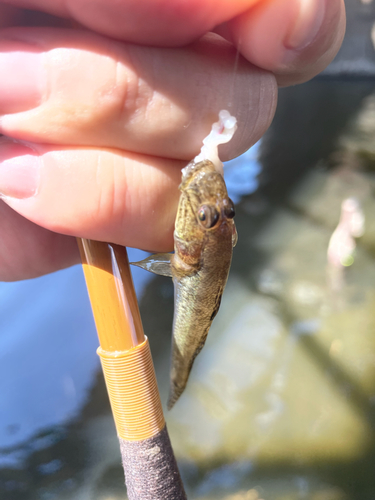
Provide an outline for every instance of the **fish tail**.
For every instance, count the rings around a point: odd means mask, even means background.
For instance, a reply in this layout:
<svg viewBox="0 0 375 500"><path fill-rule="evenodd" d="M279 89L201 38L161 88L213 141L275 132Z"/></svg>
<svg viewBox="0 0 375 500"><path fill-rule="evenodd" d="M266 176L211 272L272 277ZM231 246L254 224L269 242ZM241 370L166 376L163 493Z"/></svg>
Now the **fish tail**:
<svg viewBox="0 0 375 500"><path fill-rule="evenodd" d="M202 349L206 340L209 327L207 327L203 335L201 336L200 341L190 353L190 355L182 355L173 337L172 342L172 351L170 377L170 385L169 396L167 406L169 411L172 408L185 389L194 361L196 357Z"/></svg>
<svg viewBox="0 0 375 500"><path fill-rule="evenodd" d="M178 387L174 386L172 382L171 382L169 395L167 405L168 410L171 410L177 401L184 390L185 387Z"/></svg>
<svg viewBox="0 0 375 500"><path fill-rule="evenodd" d="M181 353L173 337L172 344L171 369L170 370L170 387L168 401L167 406L169 411L172 408L183 392L187 384L188 379L192 366L194 358L192 359L186 359Z"/></svg>
<svg viewBox="0 0 375 500"><path fill-rule="evenodd" d="M183 373L179 372L177 377L171 373L170 385L169 394L167 405L168 410L171 410L185 389L191 369L191 365L183 371ZM173 372L173 367L171 371Z"/></svg>

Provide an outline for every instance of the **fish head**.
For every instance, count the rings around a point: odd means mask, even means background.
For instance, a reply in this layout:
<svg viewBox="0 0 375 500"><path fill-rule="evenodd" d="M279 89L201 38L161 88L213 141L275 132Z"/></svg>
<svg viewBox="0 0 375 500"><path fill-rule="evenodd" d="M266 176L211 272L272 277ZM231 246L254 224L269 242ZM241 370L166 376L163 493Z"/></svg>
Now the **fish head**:
<svg viewBox="0 0 375 500"><path fill-rule="evenodd" d="M205 160L196 164L192 163L187 166L180 186L181 194L175 225L175 252L180 254L184 261L193 264L199 262L202 246L210 241L215 245L215 240L226 238L230 235L231 241L235 244L237 235L233 219L235 214L234 205L228 194L223 176L215 168L214 164L210 160Z"/></svg>

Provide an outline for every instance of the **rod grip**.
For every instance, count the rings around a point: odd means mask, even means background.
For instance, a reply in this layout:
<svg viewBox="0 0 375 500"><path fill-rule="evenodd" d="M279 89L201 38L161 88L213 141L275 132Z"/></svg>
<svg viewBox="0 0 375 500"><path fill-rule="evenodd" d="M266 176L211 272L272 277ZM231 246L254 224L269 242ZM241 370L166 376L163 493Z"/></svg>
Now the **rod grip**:
<svg viewBox="0 0 375 500"><path fill-rule="evenodd" d="M141 441L128 441L120 439L120 446L127 487L127 493L129 500L187 500L187 499L173 452L166 426L157 434L151 438Z"/></svg>

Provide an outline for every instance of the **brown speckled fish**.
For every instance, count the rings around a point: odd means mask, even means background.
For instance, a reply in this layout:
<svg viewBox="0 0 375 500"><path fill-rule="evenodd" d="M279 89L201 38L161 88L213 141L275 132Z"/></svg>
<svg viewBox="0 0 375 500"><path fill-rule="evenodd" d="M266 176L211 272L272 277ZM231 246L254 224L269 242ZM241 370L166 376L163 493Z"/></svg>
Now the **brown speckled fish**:
<svg viewBox="0 0 375 500"><path fill-rule="evenodd" d="M201 350L206 340L210 326L219 309L222 295L227 281L232 257L232 249L238 239L233 218L235 214L234 206L228 195L224 180L211 161L205 160L198 163L191 162L185 170L180 187L181 193L175 224L174 239L174 254L157 254L134 264L154 273L173 277L175 295L170 384L168 406L170 410L185 388L194 360Z"/></svg>

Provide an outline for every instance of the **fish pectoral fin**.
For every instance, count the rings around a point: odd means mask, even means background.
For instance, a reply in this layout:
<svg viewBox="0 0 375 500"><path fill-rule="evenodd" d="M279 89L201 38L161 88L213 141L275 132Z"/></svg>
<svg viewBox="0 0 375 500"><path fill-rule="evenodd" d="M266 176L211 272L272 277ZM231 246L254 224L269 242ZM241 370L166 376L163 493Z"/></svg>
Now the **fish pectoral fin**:
<svg viewBox="0 0 375 500"><path fill-rule="evenodd" d="M160 253L158 254L154 254L150 256L143 260L136 262L131 262L130 264L140 267L148 271L158 275L164 275L162 276L172 277L171 268L171 260L174 254L170 253Z"/></svg>

